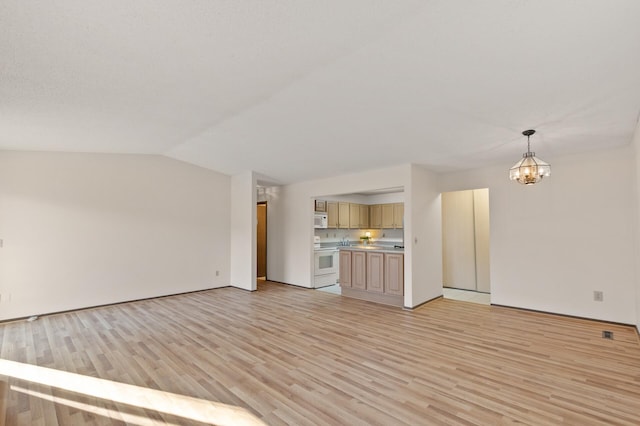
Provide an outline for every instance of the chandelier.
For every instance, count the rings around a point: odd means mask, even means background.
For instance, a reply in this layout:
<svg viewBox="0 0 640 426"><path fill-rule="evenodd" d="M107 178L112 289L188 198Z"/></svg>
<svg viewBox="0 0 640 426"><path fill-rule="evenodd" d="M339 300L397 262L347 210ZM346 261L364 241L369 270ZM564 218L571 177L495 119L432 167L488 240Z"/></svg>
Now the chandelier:
<svg viewBox="0 0 640 426"><path fill-rule="evenodd" d="M528 185L532 185L541 181L544 177L548 177L551 173L551 169L549 164L535 157L535 152L531 152L530 147L530 136L534 134L536 130L524 130L523 135L527 136L527 152L523 154L523 158L509 170L509 174L510 180L515 180L521 184Z"/></svg>

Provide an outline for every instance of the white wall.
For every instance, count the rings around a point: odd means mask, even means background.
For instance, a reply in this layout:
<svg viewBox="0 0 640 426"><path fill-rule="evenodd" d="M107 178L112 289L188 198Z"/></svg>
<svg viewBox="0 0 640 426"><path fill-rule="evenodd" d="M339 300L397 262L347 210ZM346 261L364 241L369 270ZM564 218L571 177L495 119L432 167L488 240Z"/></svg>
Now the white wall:
<svg viewBox="0 0 640 426"><path fill-rule="evenodd" d="M508 180L508 165L465 172L441 175L441 191L490 188L490 254L492 303L631 324L636 323L634 295L636 284L635 279L634 222L633 211L635 202L632 151L631 146L616 149L595 151L560 158L543 158L552 163L552 176L535 186L523 186ZM596 303L593 299L593 290L604 291L604 301Z"/></svg>
<svg viewBox="0 0 640 426"><path fill-rule="evenodd" d="M2 151L0 155L0 238L4 241L0 253L0 320L229 285L229 177L208 170L159 156L14 152Z"/></svg>
<svg viewBox="0 0 640 426"><path fill-rule="evenodd" d="M253 172L248 171L231 177L231 248L230 281L232 286L248 290L257 290L257 272L256 268L257 262L257 199L256 188L257 180Z"/></svg>

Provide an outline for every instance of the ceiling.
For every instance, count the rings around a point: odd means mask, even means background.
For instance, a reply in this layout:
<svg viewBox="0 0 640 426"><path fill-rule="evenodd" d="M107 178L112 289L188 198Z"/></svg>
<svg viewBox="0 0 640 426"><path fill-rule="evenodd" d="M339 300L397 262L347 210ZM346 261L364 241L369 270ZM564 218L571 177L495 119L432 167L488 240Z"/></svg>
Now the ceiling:
<svg viewBox="0 0 640 426"><path fill-rule="evenodd" d="M111 0L62 0L58 1L4 0L0 14L0 149L114 153L161 154L229 174L253 170L272 182L288 183L407 163L421 164L439 172L502 164L507 170L527 148L521 131L533 127L532 147L545 162L572 152L629 144L640 113L640 1L565 0L405 1L348 0L312 2L273 0Z"/></svg>

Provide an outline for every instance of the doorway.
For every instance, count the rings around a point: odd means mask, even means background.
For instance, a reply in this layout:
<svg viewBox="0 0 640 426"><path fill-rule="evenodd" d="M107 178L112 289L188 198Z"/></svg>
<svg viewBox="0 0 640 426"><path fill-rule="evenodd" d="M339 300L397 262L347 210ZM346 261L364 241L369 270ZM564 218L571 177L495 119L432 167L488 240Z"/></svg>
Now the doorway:
<svg viewBox="0 0 640 426"><path fill-rule="evenodd" d="M260 278L266 279L267 273L267 202L259 202L257 205L257 234L256 238L257 244L257 277Z"/></svg>
<svg viewBox="0 0 640 426"><path fill-rule="evenodd" d="M444 297L489 304L490 295L489 240L490 235L489 222L489 188L442 193L442 215L443 289Z"/></svg>

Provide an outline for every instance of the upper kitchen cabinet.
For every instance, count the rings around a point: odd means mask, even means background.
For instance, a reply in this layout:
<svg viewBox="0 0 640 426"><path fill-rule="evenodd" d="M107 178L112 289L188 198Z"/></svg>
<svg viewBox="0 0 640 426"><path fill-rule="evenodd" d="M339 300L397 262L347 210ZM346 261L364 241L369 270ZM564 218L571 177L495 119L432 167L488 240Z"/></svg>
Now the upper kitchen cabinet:
<svg viewBox="0 0 640 426"><path fill-rule="evenodd" d="M338 203L336 202L329 201L326 203L327 213L327 228L338 228Z"/></svg>
<svg viewBox="0 0 640 426"><path fill-rule="evenodd" d="M373 229L378 229L382 228L381 205L369 205L369 227Z"/></svg>
<svg viewBox="0 0 640 426"><path fill-rule="evenodd" d="M381 216L382 228L387 229L399 229L403 228L404 203L394 203L392 204L385 204L381 205Z"/></svg>
<svg viewBox="0 0 640 426"><path fill-rule="evenodd" d="M367 205L358 204L350 203L350 227L356 229L362 229L369 228L369 210Z"/></svg>
<svg viewBox="0 0 640 426"><path fill-rule="evenodd" d="M327 201L327 228L335 228L346 229L350 228L350 203L345 202L341 202Z"/></svg>
<svg viewBox="0 0 640 426"><path fill-rule="evenodd" d="M334 229L403 229L404 203L400 202L396 203L372 204L355 203L347 201L333 201L315 200L316 210L326 208L327 218L327 228Z"/></svg>
<svg viewBox="0 0 640 426"><path fill-rule="evenodd" d="M350 204L346 202L338 202L338 220L339 218L338 228L345 229L350 228L350 216L349 218L350 210Z"/></svg>
<svg viewBox="0 0 640 426"><path fill-rule="evenodd" d="M359 206L360 214L360 228L368 228L370 227L369 206L367 205L361 205Z"/></svg>
<svg viewBox="0 0 640 426"><path fill-rule="evenodd" d="M398 229L403 228L404 218L404 203L395 203L394 205L393 203L394 209L394 227Z"/></svg>
<svg viewBox="0 0 640 426"><path fill-rule="evenodd" d="M360 222L360 213L359 204L350 203L350 228L359 228Z"/></svg>

